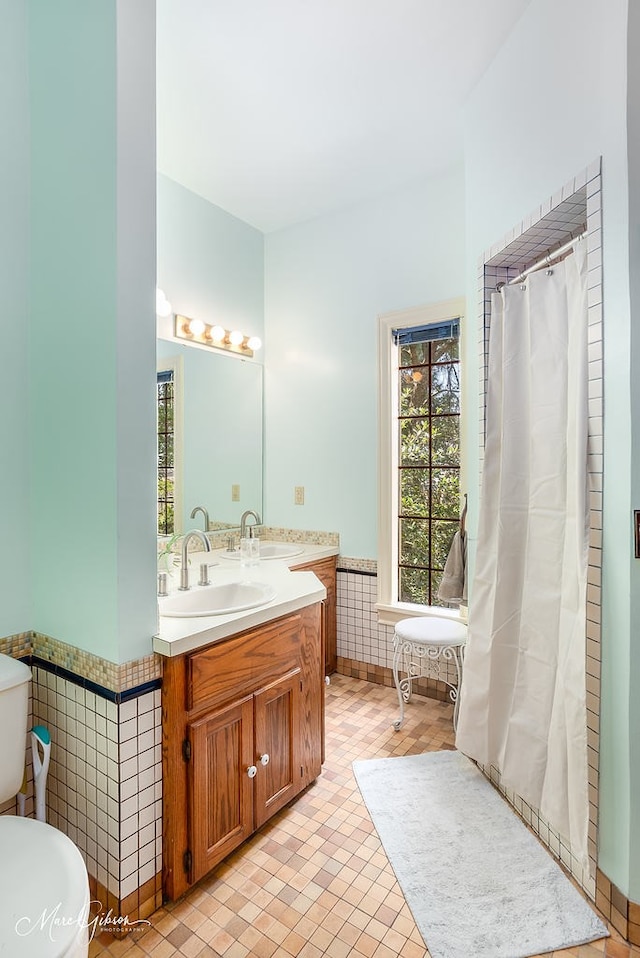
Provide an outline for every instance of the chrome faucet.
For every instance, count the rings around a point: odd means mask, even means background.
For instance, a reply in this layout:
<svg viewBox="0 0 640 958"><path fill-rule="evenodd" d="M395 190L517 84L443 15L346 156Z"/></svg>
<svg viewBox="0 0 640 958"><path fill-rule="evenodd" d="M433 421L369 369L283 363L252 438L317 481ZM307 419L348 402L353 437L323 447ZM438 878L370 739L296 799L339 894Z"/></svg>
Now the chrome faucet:
<svg viewBox="0 0 640 958"><path fill-rule="evenodd" d="M185 533L182 541L181 554L181 564L180 583L179 590L186 591L190 589L189 582L188 557L187 551L189 542L192 537L198 538L203 546L205 551L211 551L211 546L209 540L203 533L198 530L193 530Z"/></svg>
<svg viewBox="0 0 640 958"><path fill-rule="evenodd" d="M246 537L247 529L247 519L252 516L254 520L253 526L261 523L260 517L255 511L251 510L247 510L241 515L240 530L240 537L241 539Z"/></svg>
<svg viewBox="0 0 640 958"><path fill-rule="evenodd" d="M202 512L204 520L204 529L205 533L209 531L209 526L210 524L208 512L206 508L201 506L195 506L190 515L191 520L195 517L198 512Z"/></svg>

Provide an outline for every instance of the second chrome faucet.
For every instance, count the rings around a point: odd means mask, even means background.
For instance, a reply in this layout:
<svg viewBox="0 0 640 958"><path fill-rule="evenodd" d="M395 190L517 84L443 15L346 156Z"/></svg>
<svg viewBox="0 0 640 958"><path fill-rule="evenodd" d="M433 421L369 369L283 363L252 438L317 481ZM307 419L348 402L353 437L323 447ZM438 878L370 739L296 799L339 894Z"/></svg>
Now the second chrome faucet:
<svg viewBox="0 0 640 958"><path fill-rule="evenodd" d="M204 522L204 529L205 533L209 531L210 521L208 512L206 508L202 506L195 506L190 515L191 519L195 518L196 514L200 511L202 513Z"/></svg>
<svg viewBox="0 0 640 958"><path fill-rule="evenodd" d="M253 517L254 521L252 525L257 525L261 523L260 517L254 510L247 510L241 515L240 526L240 539L246 538L247 532L247 521L249 517Z"/></svg>
<svg viewBox="0 0 640 958"><path fill-rule="evenodd" d="M192 530L184 534L181 549L181 562L180 583L179 590L184 591L189 590L188 547L189 541L194 537L199 539L205 551L211 551L211 545L206 535L198 530Z"/></svg>

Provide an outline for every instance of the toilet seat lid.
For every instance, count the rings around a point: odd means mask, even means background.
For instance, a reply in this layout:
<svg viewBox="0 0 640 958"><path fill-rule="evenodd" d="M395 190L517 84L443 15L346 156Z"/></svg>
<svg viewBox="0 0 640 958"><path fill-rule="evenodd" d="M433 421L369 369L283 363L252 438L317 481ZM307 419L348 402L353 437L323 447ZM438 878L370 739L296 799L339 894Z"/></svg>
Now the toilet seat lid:
<svg viewBox="0 0 640 958"><path fill-rule="evenodd" d="M80 851L65 834L52 826L32 819L3 815L0 819L0 910L2 917L0 924L0 954L18 958L63 958L87 925L89 892L87 872Z"/></svg>

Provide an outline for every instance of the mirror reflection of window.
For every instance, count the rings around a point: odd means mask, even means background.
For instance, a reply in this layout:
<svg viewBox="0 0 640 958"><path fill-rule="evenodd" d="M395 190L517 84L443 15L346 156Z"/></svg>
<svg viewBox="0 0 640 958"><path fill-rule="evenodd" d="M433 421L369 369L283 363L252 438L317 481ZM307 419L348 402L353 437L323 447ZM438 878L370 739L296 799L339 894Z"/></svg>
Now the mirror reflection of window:
<svg viewBox="0 0 640 958"><path fill-rule="evenodd" d="M172 535L175 530L175 477L174 473L175 457L174 427L175 419L175 392L174 369L157 371L157 431L158 441L157 446L158 466L157 487L158 509L158 535Z"/></svg>
<svg viewBox="0 0 640 958"><path fill-rule="evenodd" d="M239 527L241 514L249 508L263 515L262 474L263 458L263 364L233 354L219 353L212 349L159 338L157 342L157 372L173 370L174 396L173 427L173 534L181 534L195 526L190 514L195 506L206 507L210 520L210 532Z"/></svg>

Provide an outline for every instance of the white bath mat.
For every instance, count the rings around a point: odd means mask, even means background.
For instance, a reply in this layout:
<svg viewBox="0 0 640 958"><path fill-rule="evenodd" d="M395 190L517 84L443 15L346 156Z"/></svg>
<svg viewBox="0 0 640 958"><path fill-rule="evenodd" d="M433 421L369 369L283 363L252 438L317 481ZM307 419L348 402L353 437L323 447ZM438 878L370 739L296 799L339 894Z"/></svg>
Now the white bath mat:
<svg viewBox="0 0 640 958"><path fill-rule="evenodd" d="M582 944L608 935L607 929L554 860L472 762L455 750L411 756L353 762L356 780L387 855L432 958L522 958Z"/></svg>

